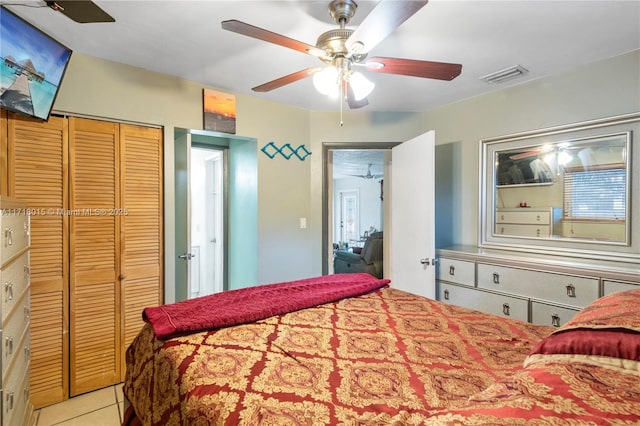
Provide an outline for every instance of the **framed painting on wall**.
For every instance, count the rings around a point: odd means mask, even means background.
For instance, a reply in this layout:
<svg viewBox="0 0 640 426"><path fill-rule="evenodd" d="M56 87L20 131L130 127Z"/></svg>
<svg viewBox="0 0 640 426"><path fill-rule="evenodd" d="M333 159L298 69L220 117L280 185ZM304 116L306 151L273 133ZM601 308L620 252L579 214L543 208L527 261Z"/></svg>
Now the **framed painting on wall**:
<svg viewBox="0 0 640 426"><path fill-rule="evenodd" d="M204 130L210 130L234 134L236 133L236 103L235 96L230 94L225 93L209 89L203 89L203 124Z"/></svg>

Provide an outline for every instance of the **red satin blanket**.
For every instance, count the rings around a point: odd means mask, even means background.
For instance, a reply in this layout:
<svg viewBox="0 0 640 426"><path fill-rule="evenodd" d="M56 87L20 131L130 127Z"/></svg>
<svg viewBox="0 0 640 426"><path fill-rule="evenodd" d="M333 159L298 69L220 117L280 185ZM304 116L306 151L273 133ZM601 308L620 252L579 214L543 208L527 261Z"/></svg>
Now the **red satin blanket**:
<svg viewBox="0 0 640 426"><path fill-rule="evenodd" d="M144 308L143 319L152 325L156 337L162 340L185 334L242 324L294 311L369 293L387 285L391 281L384 279L379 279L365 273L338 274L228 291L185 301L156 307Z"/></svg>

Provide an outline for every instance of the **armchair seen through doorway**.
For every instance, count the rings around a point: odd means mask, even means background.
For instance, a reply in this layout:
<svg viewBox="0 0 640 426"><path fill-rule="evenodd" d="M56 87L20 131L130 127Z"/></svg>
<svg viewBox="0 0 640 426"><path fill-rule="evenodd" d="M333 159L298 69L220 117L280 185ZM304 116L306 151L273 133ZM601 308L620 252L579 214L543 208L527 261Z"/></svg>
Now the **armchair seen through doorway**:
<svg viewBox="0 0 640 426"><path fill-rule="evenodd" d="M352 273L363 272L368 273L381 279L383 275L383 231L371 233L366 240L362 249L356 248L351 252L339 250L335 252L334 259L334 273Z"/></svg>

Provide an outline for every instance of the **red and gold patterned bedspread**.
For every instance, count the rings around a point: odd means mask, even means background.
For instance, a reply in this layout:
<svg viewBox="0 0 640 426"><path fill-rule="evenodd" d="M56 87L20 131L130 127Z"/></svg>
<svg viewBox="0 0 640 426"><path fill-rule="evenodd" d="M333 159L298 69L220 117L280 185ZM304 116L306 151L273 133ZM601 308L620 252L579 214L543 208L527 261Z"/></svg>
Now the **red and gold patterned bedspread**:
<svg viewBox="0 0 640 426"><path fill-rule="evenodd" d="M492 393L490 386L505 378L507 384L519 380L517 374L535 344L553 330L549 327L528 324L445 304L390 288L385 288L368 294L269 318L248 324L183 336L164 341L156 339L150 326L146 325L127 352L127 377L123 391L144 425L190 424L213 425L299 424L303 425L368 424L427 424L432 416L447 410L468 407L470 395ZM448 419L440 417L437 421L447 423Z"/></svg>
<svg viewBox="0 0 640 426"><path fill-rule="evenodd" d="M429 418L428 425L640 425L640 290L630 290L600 298L578 313L574 318L538 343L527 358L521 370L469 398L468 403Z"/></svg>
<svg viewBox="0 0 640 426"><path fill-rule="evenodd" d="M640 376L629 371L623 372L580 362L551 361L547 362L531 364L507 378L492 385L483 391L471 397L468 404L436 414L428 420L427 425L569 425L588 425L635 426L640 425Z"/></svg>

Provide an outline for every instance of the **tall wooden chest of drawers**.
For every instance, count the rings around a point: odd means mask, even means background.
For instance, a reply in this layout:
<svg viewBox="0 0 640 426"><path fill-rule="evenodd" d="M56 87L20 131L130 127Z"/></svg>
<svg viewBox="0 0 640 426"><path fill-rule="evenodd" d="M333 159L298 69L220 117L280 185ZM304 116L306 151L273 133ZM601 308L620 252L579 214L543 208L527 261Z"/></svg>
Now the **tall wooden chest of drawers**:
<svg viewBox="0 0 640 426"><path fill-rule="evenodd" d="M29 268L30 226L28 211L22 204L8 198L0 198L0 282L2 294L0 309L1 319L0 341L1 355L0 422L2 426L9 426L30 424L33 411L29 395L30 330L30 272Z"/></svg>

